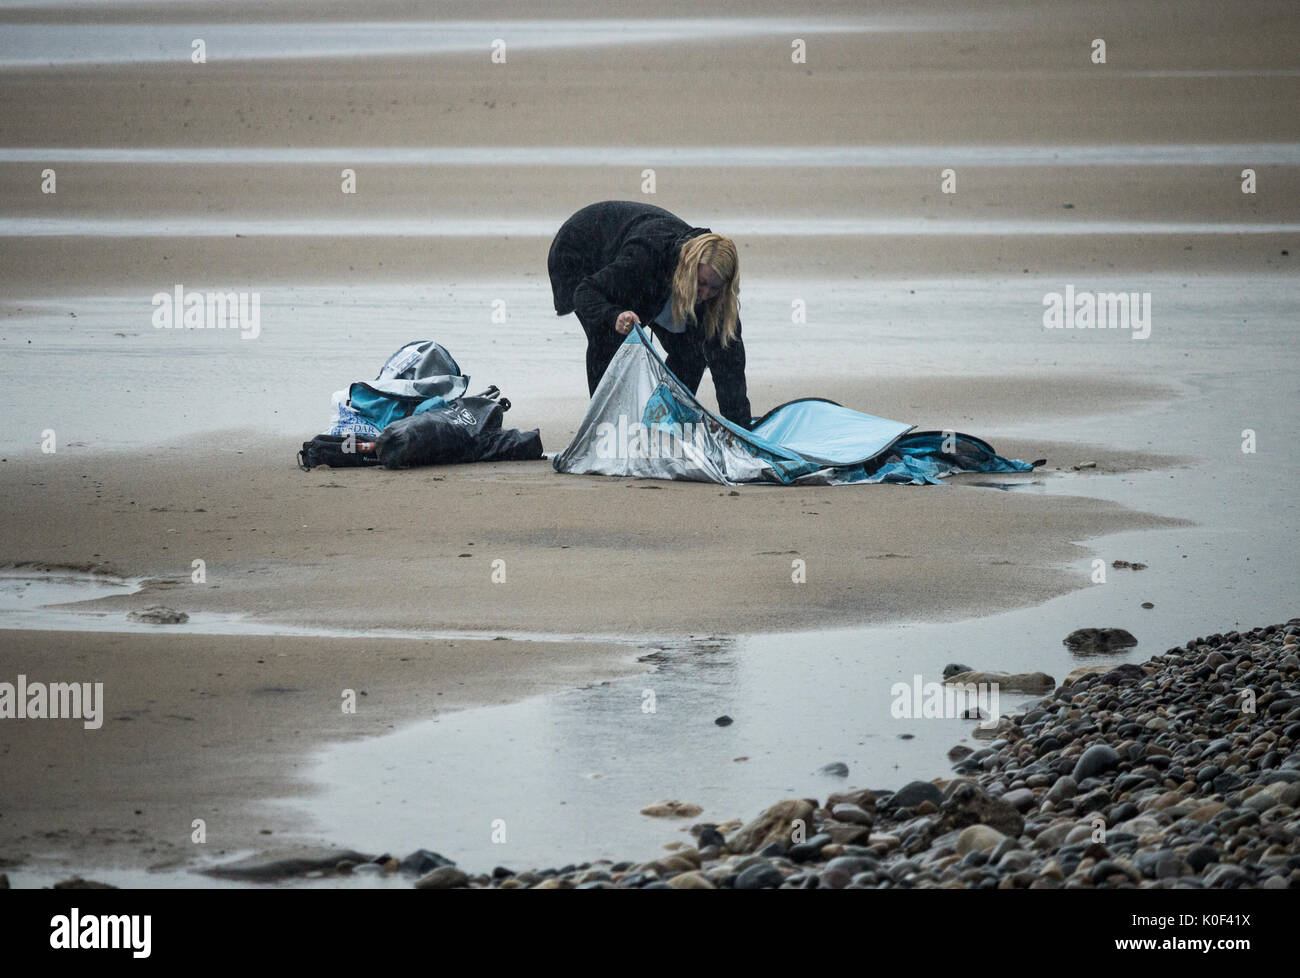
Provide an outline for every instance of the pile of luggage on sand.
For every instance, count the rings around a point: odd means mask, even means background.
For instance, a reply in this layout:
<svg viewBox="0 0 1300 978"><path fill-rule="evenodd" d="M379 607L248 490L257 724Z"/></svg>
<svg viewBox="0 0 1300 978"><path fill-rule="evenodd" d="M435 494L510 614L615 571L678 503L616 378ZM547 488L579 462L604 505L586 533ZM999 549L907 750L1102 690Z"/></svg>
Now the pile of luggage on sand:
<svg viewBox="0 0 1300 978"><path fill-rule="evenodd" d="M306 470L321 465L344 467L381 465L390 469L427 465L490 461L535 460L544 456L539 430L526 431L502 428L503 415L511 406L495 385L476 395L467 394L469 381L447 349L431 340L409 342L388 358L374 381L354 383L333 395L333 414L329 430L304 443L297 456L299 466Z"/></svg>

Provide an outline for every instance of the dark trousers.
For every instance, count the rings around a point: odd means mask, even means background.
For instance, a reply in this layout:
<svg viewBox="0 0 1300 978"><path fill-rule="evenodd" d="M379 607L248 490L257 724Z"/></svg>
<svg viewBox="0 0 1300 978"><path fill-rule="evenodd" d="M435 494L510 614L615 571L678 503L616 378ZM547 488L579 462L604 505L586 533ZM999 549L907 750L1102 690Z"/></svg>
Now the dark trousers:
<svg viewBox="0 0 1300 978"><path fill-rule="evenodd" d="M702 353L692 340L690 332L679 334L672 333L653 323L651 329L667 354L665 363L669 370L695 394L698 390L706 365ZM589 394L593 395L609 364L620 346L627 338L606 327L594 331L583 323L588 339L586 358Z"/></svg>

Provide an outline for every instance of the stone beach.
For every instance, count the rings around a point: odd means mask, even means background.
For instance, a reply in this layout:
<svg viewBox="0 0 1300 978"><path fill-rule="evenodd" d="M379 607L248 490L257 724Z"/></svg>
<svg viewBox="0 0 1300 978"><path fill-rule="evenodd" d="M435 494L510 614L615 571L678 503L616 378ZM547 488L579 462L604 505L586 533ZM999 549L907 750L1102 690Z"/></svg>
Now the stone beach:
<svg viewBox="0 0 1300 978"><path fill-rule="evenodd" d="M1144 662L1079 669L1051 693L999 719L992 741L979 749L953 748L954 778L911 782L894 789L849 789L818 799L780 800L750 822L690 825L694 845L670 841L664 855L650 861L594 862L531 870L497 867L487 874L469 875L438 854L421 849L405 859L356 856L309 874L406 873L418 888L944 888L1298 888L1300 876L1300 617L1287 623L1197 638ZM696 810L689 802L658 802L681 818ZM652 805L646 815L669 814Z"/></svg>

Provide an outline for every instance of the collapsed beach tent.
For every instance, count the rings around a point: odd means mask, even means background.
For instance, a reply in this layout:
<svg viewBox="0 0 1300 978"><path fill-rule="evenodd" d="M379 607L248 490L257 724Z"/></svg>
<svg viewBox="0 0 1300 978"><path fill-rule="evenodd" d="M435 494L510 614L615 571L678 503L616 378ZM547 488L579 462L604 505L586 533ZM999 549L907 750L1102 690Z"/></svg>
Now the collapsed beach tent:
<svg viewBox="0 0 1300 978"><path fill-rule="evenodd" d="M666 366L640 325L636 325L618 350L598 385L573 441L552 460L557 472L739 484L757 483L834 485L856 483L939 483L943 476L964 471L994 473L1031 471L1036 464L1002 458L983 440L952 431L915 432L912 425L867 415L822 398L802 398L782 404L753 422L750 431L710 412Z"/></svg>

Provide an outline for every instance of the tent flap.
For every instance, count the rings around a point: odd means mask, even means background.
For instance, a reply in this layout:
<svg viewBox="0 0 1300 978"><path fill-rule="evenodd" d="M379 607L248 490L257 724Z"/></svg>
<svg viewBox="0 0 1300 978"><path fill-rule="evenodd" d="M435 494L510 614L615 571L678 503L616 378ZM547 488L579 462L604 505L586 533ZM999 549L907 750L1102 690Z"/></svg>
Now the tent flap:
<svg viewBox="0 0 1300 978"><path fill-rule="evenodd" d="M828 485L883 482L919 484L939 483L942 477L959 471L1020 472L1033 470L1032 464L1000 457L982 440L951 431L914 433L911 425L860 413L823 398L800 398L775 407L746 430L707 410L683 383L669 371L640 325L633 329L608 366L571 443L552 460L557 472L711 482L729 485L751 483Z"/></svg>

